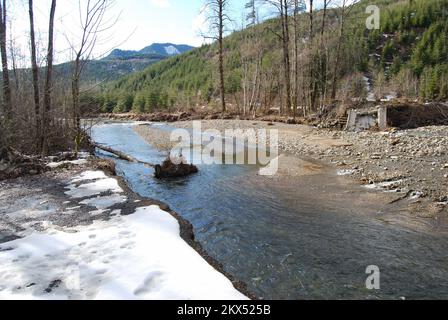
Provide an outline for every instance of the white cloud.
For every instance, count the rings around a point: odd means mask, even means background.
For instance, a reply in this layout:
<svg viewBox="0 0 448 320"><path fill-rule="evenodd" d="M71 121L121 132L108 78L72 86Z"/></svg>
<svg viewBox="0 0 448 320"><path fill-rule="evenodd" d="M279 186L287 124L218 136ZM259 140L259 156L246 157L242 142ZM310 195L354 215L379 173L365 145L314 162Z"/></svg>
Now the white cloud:
<svg viewBox="0 0 448 320"><path fill-rule="evenodd" d="M170 0L150 0L150 3L154 6L160 8L167 8L171 6Z"/></svg>
<svg viewBox="0 0 448 320"><path fill-rule="evenodd" d="M200 33L205 31L206 25L206 14L203 9L201 11L194 19L192 23L193 30L197 33Z"/></svg>
<svg viewBox="0 0 448 320"><path fill-rule="evenodd" d="M343 5L344 1L344 0L333 0L329 1L327 0L329 7L339 7ZM318 10L323 8L324 4L324 0L314 0L313 3L314 10ZM345 4L347 6L348 6L357 2L359 2L359 0L345 0ZM308 0L305 1L307 7L307 11L309 11L310 7L310 1Z"/></svg>
<svg viewBox="0 0 448 320"><path fill-rule="evenodd" d="M192 28L195 34L195 42L196 42L208 43L212 41L209 39L204 39L203 35L207 33L208 26L207 25L207 13L204 7L203 6L200 10L199 14L193 19L192 24Z"/></svg>

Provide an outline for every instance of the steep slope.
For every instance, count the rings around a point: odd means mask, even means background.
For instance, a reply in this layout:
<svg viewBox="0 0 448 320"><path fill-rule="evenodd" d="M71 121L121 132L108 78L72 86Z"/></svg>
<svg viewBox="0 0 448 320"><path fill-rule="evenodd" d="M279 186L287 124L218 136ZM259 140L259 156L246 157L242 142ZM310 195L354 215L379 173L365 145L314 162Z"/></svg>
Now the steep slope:
<svg viewBox="0 0 448 320"><path fill-rule="evenodd" d="M448 99L448 43L447 38L448 22L448 0L362 0L348 9L349 15L346 19L344 33L340 37L338 20L341 16L341 9L328 9L324 32L321 38L322 10L317 12L314 21L315 35L311 43L308 36L309 14L301 14L299 28L300 32L298 66L300 73L298 80L300 103L306 104L311 93L316 91L323 101L327 100L335 78L338 98L367 97L365 81L370 78L372 93L378 99L393 92L400 96L425 99ZM141 72L126 76L108 85L101 97L105 111L127 111L148 112L158 108L164 108L173 106L192 107L204 104L213 105L218 97L216 68L217 48L213 43L155 64ZM232 34L225 39L226 93L233 104L239 107L243 104L250 90L254 86L256 105L266 108L282 104L283 80L281 45L276 34L280 31L278 20L273 19L256 26ZM381 11L381 26L379 30L366 30L365 23L367 18L366 7L375 3ZM314 84L309 84L310 75L307 70L311 70ZM341 42L339 56L336 50Z"/></svg>

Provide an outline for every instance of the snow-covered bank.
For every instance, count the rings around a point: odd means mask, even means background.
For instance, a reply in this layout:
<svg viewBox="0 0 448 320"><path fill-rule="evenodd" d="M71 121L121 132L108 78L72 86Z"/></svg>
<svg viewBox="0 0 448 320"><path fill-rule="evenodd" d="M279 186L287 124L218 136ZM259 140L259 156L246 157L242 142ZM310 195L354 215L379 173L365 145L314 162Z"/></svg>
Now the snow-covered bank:
<svg viewBox="0 0 448 320"><path fill-rule="evenodd" d="M62 227L47 221L43 230L27 232L24 238L0 244L0 299L195 299L247 299L244 295L237 291L229 280L210 265L191 247L180 236L180 227L178 221L169 213L154 205L137 208L132 215L121 215L121 210L117 210L117 206L130 201L124 194L116 179L107 177L102 171L86 171L68 182L66 196L71 197L71 210L75 212L80 205L96 208L103 213L110 211L109 220L94 220L92 224L72 227ZM90 211L91 216L95 216L95 211Z"/></svg>
<svg viewBox="0 0 448 320"><path fill-rule="evenodd" d="M0 299L244 299L245 297L234 289L230 281L210 266L190 247L179 237L179 226L176 220L156 206L138 208L135 214L127 216L117 216L108 221L98 221L88 227L81 227L68 230L50 229L40 234L34 234L25 238L0 245ZM57 287L50 285L57 283Z"/></svg>

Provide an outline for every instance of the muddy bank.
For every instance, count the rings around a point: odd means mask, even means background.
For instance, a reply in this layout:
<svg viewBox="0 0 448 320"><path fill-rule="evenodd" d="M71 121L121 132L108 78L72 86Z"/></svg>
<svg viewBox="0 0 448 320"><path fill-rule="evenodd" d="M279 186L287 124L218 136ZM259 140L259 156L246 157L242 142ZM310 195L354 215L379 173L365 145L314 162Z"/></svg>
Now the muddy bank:
<svg viewBox="0 0 448 320"><path fill-rule="evenodd" d="M167 112L159 112L146 114L132 113L116 113L100 114L94 117L106 122L107 120L124 121L160 122L171 123L181 121L206 120L238 120L253 121L251 120L261 121L269 123L278 122L276 123L297 124L309 124L316 123L317 118L306 120L308 119L297 118L295 119L289 116L283 116L276 114L260 115L254 116L248 115L244 116L237 113L233 113L229 112L225 113L213 111L199 111L193 110L191 111Z"/></svg>
<svg viewBox="0 0 448 320"><path fill-rule="evenodd" d="M158 112L146 114L132 113L120 113L100 114L99 118L103 120L133 121L160 122L173 122L190 120L199 120L206 119L210 120L215 119L234 119L239 116L237 114L229 113L223 114L219 112L207 111L200 112L194 111L180 111L178 112Z"/></svg>
<svg viewBox="0 0 448 320"><path fill-rule="evenodd" d="M87 161L76 163L63 163L41 174L21 177L0 182L0 244L5 243L28 236L35 232L43 232L51 225L61 228L71 228L79 226L89 226L96 221L107 221L117 214L125 216L135 213L138 208L147 207L154 205L159 206L161 210L166 211L178 221L180 226L180 234L183 240L191 246L205 260L219 272L225 275L232 283L236 289L251 299L257 298L248 291L245 284L236 280L232 275L224 273L222 265L208 255L200 244L196 242L192 225L173 211L165 204L158 201L144 198L133 192L127 185L123 178L116 176L114 163L91 157ZM89 196L74 198L66 194L67 186L73 178L91 170L99 170L105 172L107 176L117 181L123 192L119 194L126 201L118 201L105 209L98 209L97 205L88 202ZM106 192L101 192L101 197L114 197L114 193Z"/></svg>
<svg viewBox="0 0 448 320"><path fill-rule="evenodd" d="M112 113L95 115L94 117L104 120L133 121L158 122L163 122L170 123L182 121L204 120L208 121L233 120L256 121L265 122L271 125L274 123L308 125L324 128L343 129L345 125L343 119L349 109L359 109L374 108L380 106L386 107L388 111L387 124L389 127L402 129L413 129L426 126L433 126L448 125L448 104L440 102L426 103L425 104L414 102L397 100L393 102L340 102L323 108L320 112L304 117L300 114L295 117L291 115L281 115L277 110L272 110L258 114L248 114L244 115L237 112L233 112L229 111L224 113L207 108L203 109L195 109L191 108L187 110L156 112L147 114L133 113Z"/></svg>

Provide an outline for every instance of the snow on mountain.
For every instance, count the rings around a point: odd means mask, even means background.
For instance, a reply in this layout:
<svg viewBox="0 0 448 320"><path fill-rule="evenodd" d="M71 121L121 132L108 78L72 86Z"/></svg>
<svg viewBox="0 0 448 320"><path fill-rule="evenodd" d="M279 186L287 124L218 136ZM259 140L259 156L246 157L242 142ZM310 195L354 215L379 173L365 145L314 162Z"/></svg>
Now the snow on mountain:
<svg viewBox="0 0 448 320"><path fill-rule="evenodd" d="M181 53L175 46L171 45L172 46L166 46L165 48L165 52L168 53L166 54L171 56L176 55L181 54Z"/></svg>

